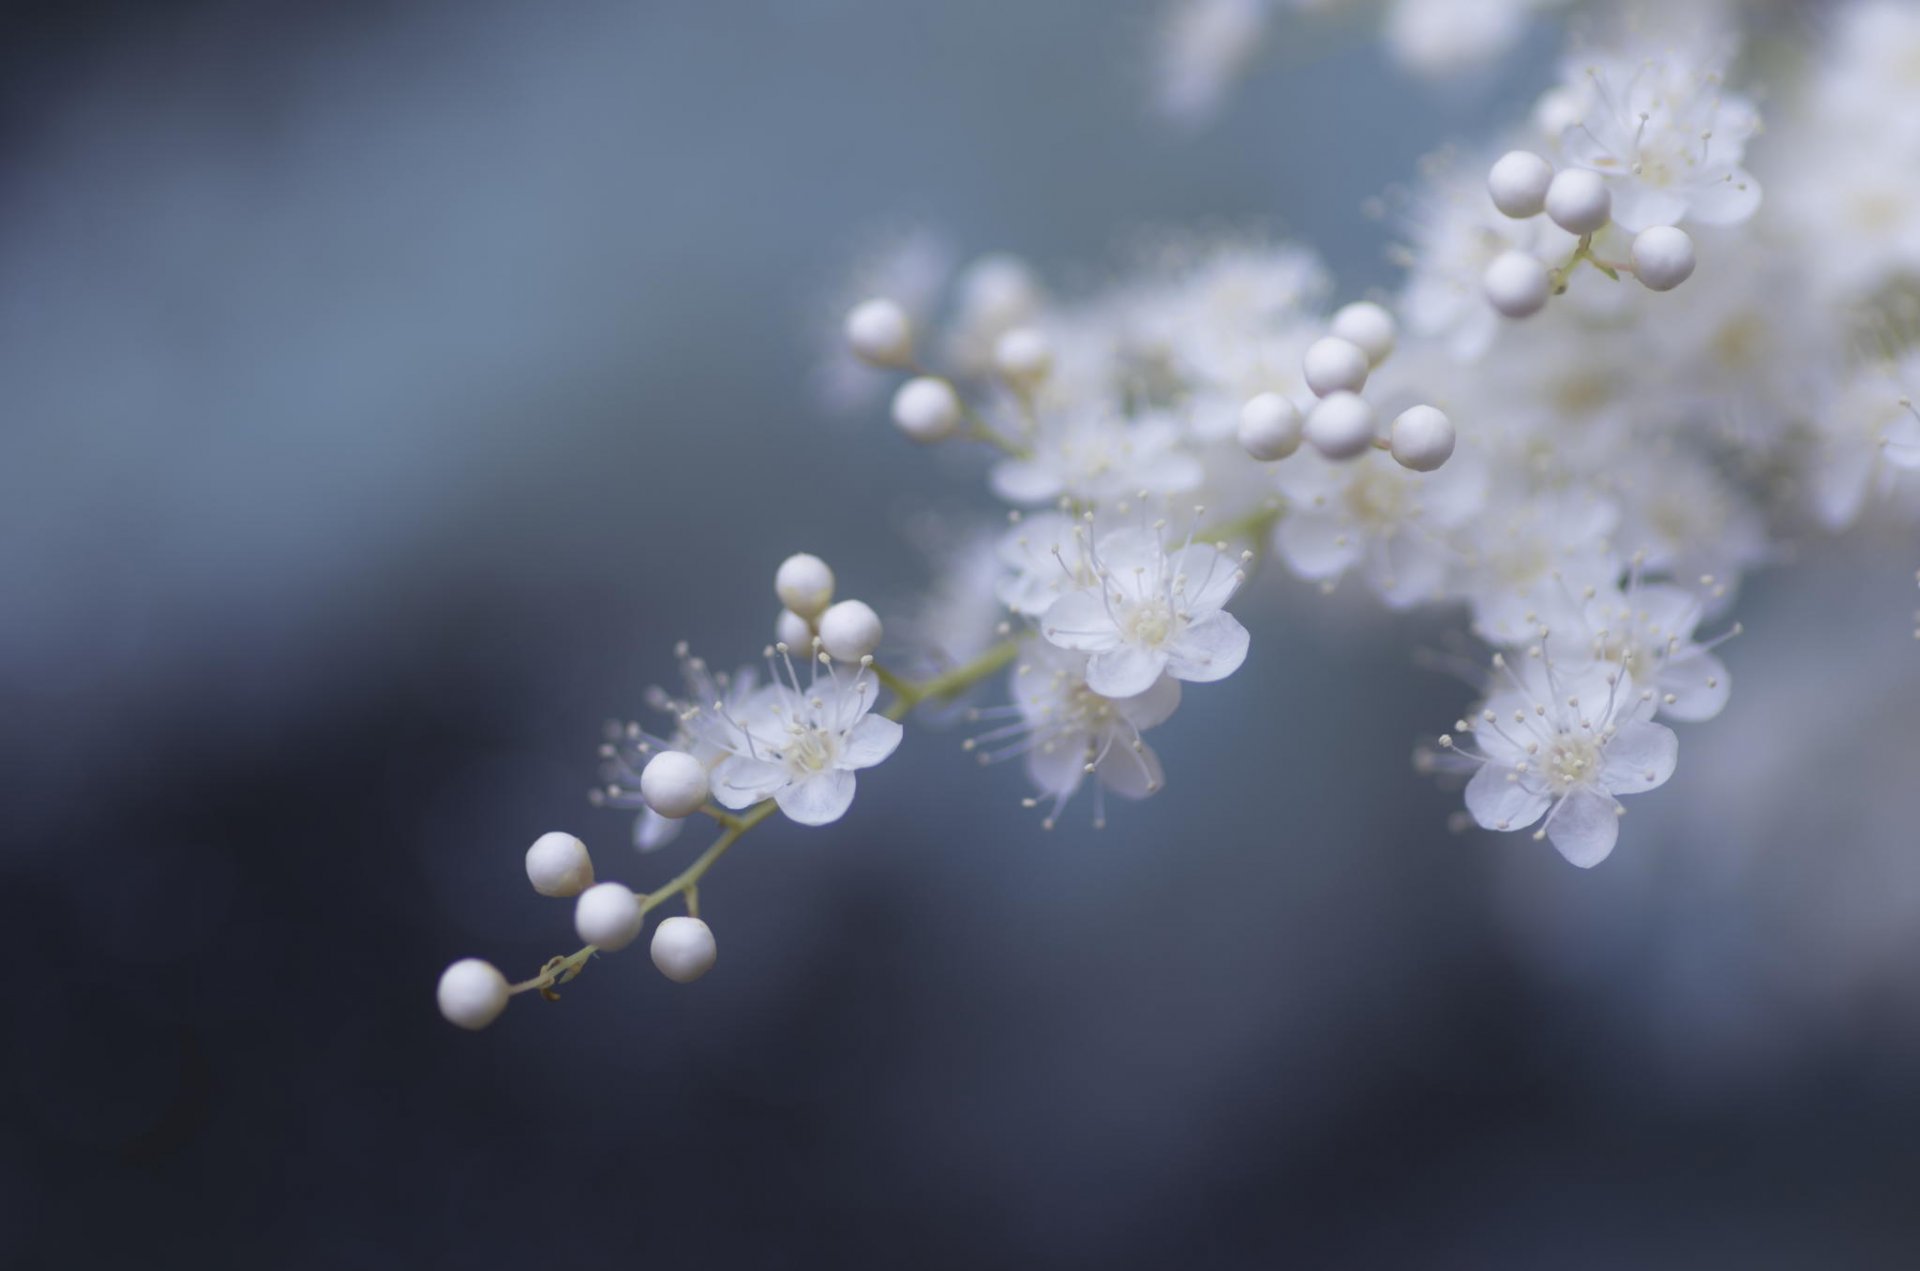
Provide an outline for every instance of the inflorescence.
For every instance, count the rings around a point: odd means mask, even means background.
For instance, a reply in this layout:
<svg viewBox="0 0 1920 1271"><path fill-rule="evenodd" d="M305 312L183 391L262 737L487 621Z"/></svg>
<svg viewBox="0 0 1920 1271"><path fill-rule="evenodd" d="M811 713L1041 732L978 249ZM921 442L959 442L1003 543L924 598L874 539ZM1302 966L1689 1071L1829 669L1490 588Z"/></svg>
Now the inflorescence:
<svg viewBox="0 0 1920 1271"><path fill-rule="evenodd" d="M982 447L1004 521L957 534L925 603L887 608L838 597L835 572L816 555L792 554L774 574L779 608L758 664L721 673L680 647L681 690L648 695L662 726L610 725L594 802L634 813L633 842L645 853L667 848L690 822L712 821L719 833L681 873L648 893L597 878L580 839L548 833L527 849L526 874L540 895L573 899L580 947L517 984L476 958L455 962L440 980L440 1008L456 1025L485 1027L517 993L552 995L594 956L636 943L662 905L685 909L653 926L651 957L668 979L690 983L715 965L715 935L698 915L706 872L743 836L772 817L822 827L849 813L861 775L890 759L917 709L966 701L965 750L983 762L1020 761L1040 823L1052 829L1083 788L1101 825L1109 798L1145 799L1168 783L1146 733L1244 664L1252 637L1231 608L1268 560L1325 591L1351 578L1387 607L1458 614L1486 651L1467 666L1477 700L1420 757L1422 770L1462 779L1467 822L1548 842L1576 866L1593 867L1616 847L1626 802L1674 777L1682 729L1719 716L1731 693L1720 651L1741 579L1812 528L1845 529L1877 504L1920 509L1920 182L1920 127L1895 107L1920 91L1920 12L1891 0L1856 0L1833 13L1824 40L1775 48L1767 64L1795 68L1789 118L1763 139L1754 94L1730 90L1742 36L1735 9L1632 10L1584 36L1528 118L1475 159L1437 158L1403 196L1406 279L1398 292L1332 308L1326 272L1307 250L1257 239L1165 241L1104 290L1061 297L1019 259L993 254L957 270L919 239L843 317L829 381L841 406L889 393L892 425L915 444ZM1280 0L1185 0L1169 31L1187 113L1218 106L1212 73L1240 67ZM1388 33L1437 68L1466 48L1504 44L1541 0L1510 0L1477 32L1390 7ZM1001 679L1002 701L971 701Z"/></svg>

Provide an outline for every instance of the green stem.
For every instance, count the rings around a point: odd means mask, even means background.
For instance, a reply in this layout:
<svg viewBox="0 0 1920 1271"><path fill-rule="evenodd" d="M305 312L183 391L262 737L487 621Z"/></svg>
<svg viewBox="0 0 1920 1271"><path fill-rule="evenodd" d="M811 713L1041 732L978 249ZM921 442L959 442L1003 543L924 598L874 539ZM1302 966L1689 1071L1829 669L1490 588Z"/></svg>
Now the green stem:
<svg viewBox="0 0 1920 1271"><path fill-rule="evenodd" d="M875 664L873 669L882 682L896 696L883 713L887 718L898 721L924 702L952 698L1008 665L1020 649L1018 640L1006 639L969 662L918 683L903 680Z"/></svg>

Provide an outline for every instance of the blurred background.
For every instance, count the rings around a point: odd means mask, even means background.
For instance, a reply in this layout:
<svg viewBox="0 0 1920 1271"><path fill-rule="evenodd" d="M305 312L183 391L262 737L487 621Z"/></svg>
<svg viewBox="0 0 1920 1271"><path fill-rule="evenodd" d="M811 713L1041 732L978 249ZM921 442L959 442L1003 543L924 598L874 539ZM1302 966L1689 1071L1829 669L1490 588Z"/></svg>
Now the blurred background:
<svg viewBox="0 0 1920 1271"><path fill-rule="evenodd" d="M1677 780L1636 804L1619 852L1588 874L1524 837L1448 833L1457 798L1411 771L1413 744L1458 713L1468 691L1408 656L1440 630L1273 578L1245 610L1257 640L1245 670L1155 732L1170 789L1093 832L1083 804L1042 833L1016 770L965 763L957 729L918 728L830 830L769 827L736 848L702 890L723 956L696 988L668 985L638 952L598 962L553 1005L522 999L486 1034L458 1033L434 1012L433 981L452 957L485 955L518 979L573 945L569 906L531 893L520 856L543 830L581 834L604 876L646 887L681 867L701 836L643 859L623 815L587 807L603 719L635 716L683 637L720 664L752 657L770 629L772 568L792 549L821 552L861 596L907 604L929 569L907 526L990 514L974 460L913 451L873 411L834 419L813 392L853 262L901 226L932 224L958 251L1017 250L1056 278L1092 280L1144 226L1267 227L1318 246L1349 296L1392 283L1383 228L1358 210L1449 138L1482 136L1541 83L1552 30L1471 91L1403 84L1360 31L1293 29L1212 130L1184 136L1153 121L1144 80L1156 6L1139 1L619 0L42 1L11 5L0 126L0 928L14 982L0 1046L0 1266L385 1267L580 1266L1881 1267L1920 1261L1920 860L1910 541L1820 546L1746 592L1728 714L1690 733Z"/></svg>

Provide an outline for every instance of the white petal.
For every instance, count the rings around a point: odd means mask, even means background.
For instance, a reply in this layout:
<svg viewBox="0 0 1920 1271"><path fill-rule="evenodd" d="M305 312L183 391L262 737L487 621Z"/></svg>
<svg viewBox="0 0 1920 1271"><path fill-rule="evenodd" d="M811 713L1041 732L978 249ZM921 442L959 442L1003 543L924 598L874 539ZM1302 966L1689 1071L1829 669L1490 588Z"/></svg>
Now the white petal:
<svg viewBox="0 0 1920 1271"><path fill-rule="evenodd" d="M1179 679L1195 682L1211 682L1225 678L1239 668L1244 661L1250 642L1248 632L1232 615L1224 611L1216 611L1187 626L1169 645L1165 662L1168 673Z"/></svg>
<svg viewBox="0 0 1920 1271"><path fill-rule="evenodd" d="M684 820L664 817L648 808L643 810L635 819L633 838L634 846L642 852L653 852L668 845L676 838L685 824Z"/></svg>
<svg viewBox="0 0 1920 1271"><path fill-rule="evenodd" d="M1047 502L1059 496L1064 487L1059 474L1052 466L1034 460L1006 460L996 465L991 472L990 483L995 493L1010 502L1032 505Z"/></svg>
<svg viewBox="0 0 1920 1271"><path fill-rule="evenodd" d="M828 769L787 785L774 793L779 809L790 819L802 825L824 825L839 819L848 809L854 797L856 785L855 773L844 769Z"/></svg>
<svg viewBox="0 0 1920 1271"><path fill-rule="evenodd" d="M1056 739L1048 745L1037 746L1028 752L1025 765L1028 776L1041 792L1061 798L1071 796L1085 776L1084 768L1088 758L1085 733L1073 733Z"/></svg>
<svg viewBox="0 0 1920 1271"><path fill-rule="evenodd" d="M1661 714L1682 722L1700 722L1713 718L1725 707L1730 695L1730 678L1725 666L1712 654L1700 652L1667 662L1662 667L1656 685Z"/></svg>
<svg viewBox="0 0 1920 1271"><path fill-rule="evenodd" d="M724 807L735 810L746 808L771 796L790 780L784 763L733 755L721 761L714 769L712 780L714 799Z"/></svg>
<svg viewBox="0 0 1920 1271"><path fill-rule="evenodd" d="M1740 169L1733 169L1721 175L1724 179L1716 179L1690 192L1688 215L1690 219L1705 225L1730 225L1744 222L1756 212L1762 200L1761 186L1751 175Z"/></svg>
<svg viewBox="0 0 1920 1271"><path fill-rule="evenodd" d="M1168 667L1168 655L1162 651L1145 649L1131 645L1119 645L1094 654L1087 665L1086 682L1093 691L1103 696L1115 698L1133 697L1148 691Z"/></svg>
<svg viewBox="0 0 1920 1271"><path fill-rule="evenodd" d="M1549 839L1569 862L1582 868L1591 868L1606 858L1614 847L1618 834L1618 814L1613 800L1583 785L1571 791L1556 810L1547 831Z"/></svg>
<svg viewBox="0 0 1920 1271"><path fill-rule="evenodd" d="M1677 192L1647 187L1632 181L1615 183L1612 219L1623 228L1635 233L1653 226L1675 225L1689 212L1689 201Z"/></svg>
<svg viewBox="0 0 1920 1271"><path fill-rule="evenodd" d="M1118 741L1097 766L1096 774L1105 787L1121 797L1132 799L1144 798L1164 787L1164 774L1157 756L1150 748L1143 746L1136 752L1129 743Z"/></svg>
<svg viewBox="0 0 1920 1271"><path fill-rule="evenodd" d="M1690 639L1701 618L1703 604L1695 594L1679 587L1663 584L1642 586L1631 598L1632 617L1643 629L1660 637L1663 644L1668 638Z"/></svg>
<svg viewBox="0 0 1920 1271"><path fill-rule="evenodd" d="M1158 533L1144 528L1125 528L1110 532L1100 537L1096 545L1096 554L1101 564L1121 578L1131 577L1137 571L1143 571L1151 577L1158 578L1164 557L1163 543Z"/></svg>
<svg viewBox="0 0 1920 1271"><path fill-rule="evenodd" d="M1635 721L1623 725L1606 746L1600 781L1615 794L1643 792L1658 787L1671 777L1677 763L1678 738L1672 730L1660 724Z"/></svg>
<svg viewBox="0 0 1920 1271"><path fill-rule="evenodd" d="M1121 641L1120 634L1102 598L1093 591L1075 591L1062 596L1049 607L1041 621L1041 630L1049 642L1059 647L1087 652L1098 652L1116 647ZM1132 692L1144 691L1145 684Z"/></svg>
<svg viewBox="0 0 1920 1271"><path fill-rule="evenodd" d="M1504 765L1489 763L1482 766L1470 781L1465 792L1466 807L1478 825L1488 829L1509 831L1524 828L1537 820L1550 804L1549 797L1523 781L1508 779L1512 769Z"/></svg>
<svg viewBox="0 0 1920 1271"><path fill-rule="evenodd" d="M1200 613L1218 609L1225 605L1239 585L1238 566L1234 559L1209 544L1195 544L1175 552L1169 560L1169 576L1184 576L1183 593L1186 608L1189 612Z"/></svg>
<svg viewBox="0 0 1920 1271"><path fill-rule="evenodd" d="M903 730L900 724L883 716L869 715L860 720L849 732L839 754L839 766L850 769L861 769L876 765L892 754L902 740Z"/></svg>
<svg viewBox="0 0 1920 1271"><path fill-rule="evenodd" d="M1138 730L1145 730L1163 722L1173 714L1181 700L1180 681L1163 675L1147 692L1114 701L1115 711Z"/></svg>
<svg viewBox="0 0 1920 1271"><path fill-rule="evenodd" d="M1276 538L1278 548L1289 567L1300 577L1316 580L1336 578L1358 559L1362 550L1362 540L1344 517L1308 510L1289 516L1280 523Z"/></svg>

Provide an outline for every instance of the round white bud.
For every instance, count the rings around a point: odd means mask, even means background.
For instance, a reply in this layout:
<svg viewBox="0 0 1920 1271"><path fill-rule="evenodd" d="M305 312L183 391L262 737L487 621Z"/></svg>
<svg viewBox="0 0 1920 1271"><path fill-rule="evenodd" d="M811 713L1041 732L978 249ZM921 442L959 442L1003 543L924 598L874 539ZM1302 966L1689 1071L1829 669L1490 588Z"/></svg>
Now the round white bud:
<svg viewBox="0 0 1920 1271"><path fill-rule="evenodd" d="M1553 176L1544 201L1545 209L1550 218L1563 229L1575 235L1593 234L1606 225L1611 218L1612 195L1604 179L1591 170L1574 168L1562 171Z"/></svg>
<svg viewBox="0 0 1920 1271"><path fill-rule="evenodd" d="M958 306L966 321L990 328L1003 328L1025 319L1039 302L1039 287L1030 268L1019 258L1002 252L978 257L964 268L957 282Z"/></svg>
<svg viewBox="0 0 1920 1271"><path fill-rule="evenodd" d="M1402 466L1417 472L1430 472L1443 466L1453 453L1456 440L1455 429L1449 418L1437 408L1422 403L1402 412L1390 426L1390 454Z"/></svg>
<svg viewBox="0 0 1920 1271"><path fill-rule="evenodd" d="M835 584L834 574L830 567L818 557L807 553L800 553L789 557L777 569L774 590L785 607L803 618L814 619L831 603Z"/></svg>
<svg viewBox="0 0 1920 1271"><path fill-rule="evenodd" d="M1267 462L1285 458L1297 450L1302 438L1302 420L1298 410L1285 396L1270 392L1259 394L1248 400L1241 409L1237 431L1237 439L1246 452L1256 459Z"/></svg>
<svg viewBox="0 0 1920 1271"><path fill-rule="evenodd" d="M1375 416L1373 409L1362 397L1350 392L1338 392L1329 395L1315 404L1306 417L1303 430L1306 440L1328 459L1337 461L1354 458L1369 448L1374 440Z"/></svg>
<svg viewBox="0 0 1920 1271"><path fill-rule="evenodd" d="M880 618L870 606L858 600L845 600L832 605L819 618L819 636L826 651L833 657L842 661L855 662L872 653L878 648L884 633Z"/></svg>
<svg viewBox="0 0 1920 1271"><path fill-rule="evenodd" d="M644 913L639 899L628 887L616 882L605 882L596 885L581 894L576 904L575 919L576 932L583 941L607 952L617 951L632 943L640 933L644 924Z"/></svg>
<svg viewBox="0 0 1920 1271"><path fill-rule="evenodd" d="M810 623L791 610L782 608L776 620L775 631L776 642L787 644L791 649L804 652L810 650L814 633Z"/></svg>
<svg viewBox="0 0 1920 1271"><path fill-rule="evenodd" d="M1053 367L1053 351L1051 342L1044 333L1034 327L1016 327L999 336L994 348L994 364L1001 376L1016 386L1031 387L1046 379Z"/></svg>
<svg viewBox="0 0 1920 1271"><path fill-rule="evenodd" d="M1537 215L1545 208L1547 195L1555 174L1552 162L1531 151L1515 150L1505 153L1491 168L1488 178L1488 189L1495 207L1505 216L1515 219L1526 219Z"/></svg>
<svg viewBox="0 0 1920 1271"><path fill-rule="evenodd" d="M1635 275L1644 286L1656 292L1665 292L1676 288L1692 275L1697 264L1693 240L1684 230L1669 226L1653 226L1639 233L1631 244L1630 257Z"/></svg>
<svg viewBox="0 0 1920 1271"><path fill-rule="evenodd" d="M1395 346L1397 332L1394 318L1383 306L1370 302L1357 302L1343 307L1335 314L1330 327L1331 335L1356 345L1367 355L1370 366L1377 367L1390 356Z"/></svg>
<svg viewBox="0 0 1920 1271"><path fill-rule="evenodd" d="M1551 283L1547 267L1533 255L1519 251L1507 251L1493 260L1483 275L1483 288L1489 301L1495 309L1506 317L1518 319L1528 317L1540 311L1548 301Z"/></svg>
<svg viewBox="0 0 1920 1271"><path fill-rule="evenodd" d="M872 365L885 368L896 368L910 365L913 355L911 323L904 309L893 300L871 299L858 304L847 315L844 331L848 346L857 357Z"/></svg>
<svg viewBox="0 0 1920 1271"><path fill-rule="evenodd" d="M467 1030L480 1030L491 1024L507 1007L511 989L501 972L489 962L475 958L466 958L453 963L446 968L438 983L436 996L439 1010L450 1023Z"/></svg>
<svg viewBox="0 0 1920 1271"><path fill-rule="evenodd" d="M942 378L927 376L908 380L897 391L893 399L891 411L894 423L906 436L918 442L929 443L940 441L951 435L963 416L961 403L951 384Z"/></svg>
<svg viewBox="0 0 1920 1271"><path fill-rule="evenodd" d="M707 768L694 756L683 751L667 750L654 755L642 769L640 785L642 798L650 809L663 817L679 819L692 815L704 805L710 793L710 781Z"/></svg>
<svg viewBox="0 0 1920 1271"><path fill-rule="evenodd" d="M1364 387L1370 367L1368 355L1361 347L1345 339L1331 336L1316 340L1307 350L1303 359L1303 369L1306 382L1315 395L1323 398L1335 392L1357 393Z"/></svg>
<svg viewBox="0 0 1920 1271"><path fill-rule="evenodd" d="M650 951L653 962L663 975L678 983L690 983L700 978L712 968L717 958L716 941L705 921L689 916L674 916L660 923L651 942Z"/></svg>
<svg viewBox="0 0 1920 1271"><path fill-rule="evenodd" d="M586 845L574 836L560 832L551 832L541 836L528 849L525 860L526 873L538 894L551 897L570 897L578 894L593 883L593 867Z"/></svg>

